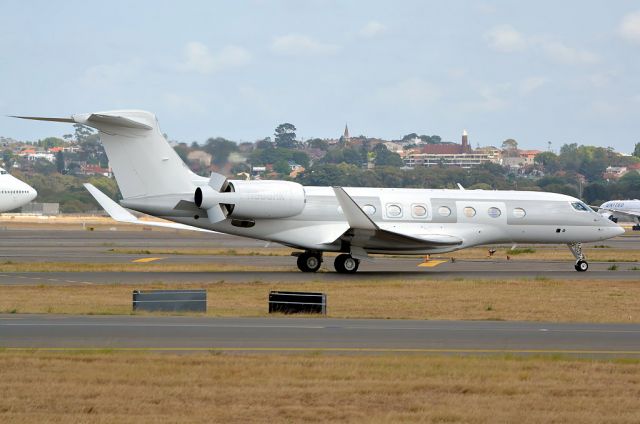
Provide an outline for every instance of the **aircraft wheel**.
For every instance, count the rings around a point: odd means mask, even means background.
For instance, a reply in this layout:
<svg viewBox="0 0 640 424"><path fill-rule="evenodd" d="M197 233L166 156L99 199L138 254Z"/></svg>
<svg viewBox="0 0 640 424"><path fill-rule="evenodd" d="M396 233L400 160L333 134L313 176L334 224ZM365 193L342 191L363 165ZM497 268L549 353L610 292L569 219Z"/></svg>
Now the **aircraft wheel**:
<svg viewBox="0 0 640 424"><path fill-rule="evenodd" d="M587 262L583 260L580 260L576 262L575 267L576 271L583 272L587 271L588 269L588 264Z"/></svg>
<svg viewBox="0 0 640 424"><path fill-rule="evenodd" d="M321 255L314 253L309 252L305 252L298 256L297 261L297 265L301 272L316 272L320 268L322 261Z"/></svg>
<svg viewBox="0 0 640 424"><path fill-rule="evenodd" d="M339 273L344 273L348 274L355 273L358 269L360 261L354 258L348 254L341 254L336 257L334 264L335 270Z"/></svg>

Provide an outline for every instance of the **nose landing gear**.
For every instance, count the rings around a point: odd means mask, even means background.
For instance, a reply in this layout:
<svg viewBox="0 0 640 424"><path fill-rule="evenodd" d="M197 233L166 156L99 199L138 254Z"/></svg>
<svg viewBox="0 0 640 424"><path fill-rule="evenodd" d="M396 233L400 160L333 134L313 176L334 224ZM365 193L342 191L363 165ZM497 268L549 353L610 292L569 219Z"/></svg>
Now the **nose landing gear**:
<svg viewBox="0 0 640 424"><path fill-rule="evenodd" d="M572 253L576 259L576 262L574 267L577 272L583 272L587 271L589 266L584 255L582 251L582 244L578 242L579 243L569 243L568 246Z"/></svg>

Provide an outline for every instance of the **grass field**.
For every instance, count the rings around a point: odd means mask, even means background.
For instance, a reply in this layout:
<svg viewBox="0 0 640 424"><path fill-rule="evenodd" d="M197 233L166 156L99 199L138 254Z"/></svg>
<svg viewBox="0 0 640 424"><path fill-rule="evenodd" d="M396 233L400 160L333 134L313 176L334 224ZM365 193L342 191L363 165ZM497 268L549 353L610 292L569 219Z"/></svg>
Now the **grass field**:
<svg viewBox="0 0 640 424"><path fill-rule="evenodd" d="M499 281L456 280L388 281L347 281L291 283L277 283L256 281L247 283L226 283L222 281L209 284L145 284L144 289L202 287L208 290L208 314L212 316L267 316L267 299L269 290L323 291L328 294L328 317L363 318L505 320L610 322L640 322L640 285L632 281L561 281L541 279L526 279ZM141 286L116 285L20 286L0 286L0 312L13 313L130 314L131 310L131 292Z"/></svg>
<svg viewBox="0 0 640 424"><path fill-rule="evenodd" d="M640 423L640 364L636 361L601 361L530 357L475 357L400 355L347 356L318 354L300 355L171 355L167 354L0 352L0 423L79 422L106 423L207 422L244 423L282 422L455 423L520 423L561 422L584 423Z"/></svg>

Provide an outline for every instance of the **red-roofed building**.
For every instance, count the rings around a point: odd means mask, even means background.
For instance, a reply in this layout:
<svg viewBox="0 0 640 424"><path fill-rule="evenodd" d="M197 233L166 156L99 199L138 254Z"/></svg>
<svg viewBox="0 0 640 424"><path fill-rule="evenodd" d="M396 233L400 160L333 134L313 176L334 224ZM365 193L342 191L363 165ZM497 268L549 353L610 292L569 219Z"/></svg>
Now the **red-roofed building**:
<svg viewBox="0 0 640 424"><path fill-rule="evenodd" d="M82 174L87 175L100 175L108 177L112 177L112 172L110 168L104 168L99 165L91 164L86 164L81 166L81 170Z"/></svg>

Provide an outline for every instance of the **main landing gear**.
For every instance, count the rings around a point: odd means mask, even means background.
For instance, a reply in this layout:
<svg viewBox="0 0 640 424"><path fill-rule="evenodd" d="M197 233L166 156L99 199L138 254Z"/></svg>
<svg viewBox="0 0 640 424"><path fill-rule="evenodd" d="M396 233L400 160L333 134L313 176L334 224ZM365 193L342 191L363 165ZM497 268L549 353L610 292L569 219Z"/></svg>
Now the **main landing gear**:
<svg viewBox="0 0 640 424"><path fill-rule="evenodd" d="M318 272L323 260L321 252L304 251L306 252L297 254L297 265L301 272ZM354 258L349 254L340 254L335 258L334 265L336 272L340 273L349 274L355 273L358 269L361 260Z"/></svg>
<svg viewBox="0 0 640 424"><path fill-rule="evenodd" d="M351 274L356 272L358 269L360 261L348 254L339 254L335 259L334 264L335 270L339 273Z"/></svg>
<svg viewBox="0 0 640 424"><path fill-rule="evenodd" d="M322 263L322 254L318 252L312 252L306 251L300 254L297 259L297 265L301 272L314 272L318 271Z"/></svg>
<svg viewBox="0 0 640 424"><path fill-rule="evenodd" d="M588 263L582 251L582 243L569 243L568 246L572 253L576 259L575 270L580 272L584 272L588 270Z"/></svg>

